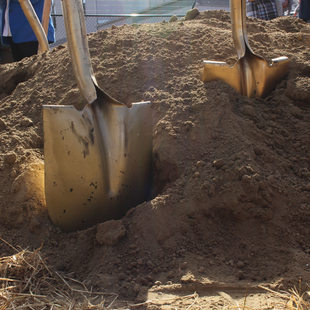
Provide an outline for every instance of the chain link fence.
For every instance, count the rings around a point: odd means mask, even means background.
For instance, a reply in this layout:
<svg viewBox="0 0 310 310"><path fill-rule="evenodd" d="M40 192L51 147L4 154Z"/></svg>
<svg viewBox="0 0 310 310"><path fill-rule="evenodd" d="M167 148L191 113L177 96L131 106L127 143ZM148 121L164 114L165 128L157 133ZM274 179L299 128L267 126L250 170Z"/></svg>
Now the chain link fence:
<svg viewBox="0 0 310 310"><path fill-rule="evenodd" d="M130 24L153 23L157 23L165 21L168 22L172 16L177 16L179 19L185 16L182 14L177 15L163 14L116 14L112 15L102 14L97 15L89 14L85 14L85 21L87 33L91 33L100 30L104 29L109 28L113 25L118 26L125 24ZM55 33L56 41L50 46L53 47L62 44L67 41L63 15L59 14L52 14L52 17L55 28Z"/></svg>

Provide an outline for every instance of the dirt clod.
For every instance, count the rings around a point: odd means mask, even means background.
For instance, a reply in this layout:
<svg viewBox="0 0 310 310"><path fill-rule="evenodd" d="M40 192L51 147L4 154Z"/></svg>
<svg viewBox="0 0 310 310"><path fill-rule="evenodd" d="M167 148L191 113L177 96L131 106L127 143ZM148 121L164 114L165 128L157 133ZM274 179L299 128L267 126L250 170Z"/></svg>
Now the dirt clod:
<svg viewBox="0 0 310 310"><path fill-rule="evenodd" d="M97 225L97 229L96 238L97 242L102 245L114 245L121 239L126 235L126 230L121 221L112 220Z"/></svg>
<svg viewBox="0 0 310 310"><path fill-rule="evenodd" d="M17 156L16 153L12 152L9 153L4 155L4 164L9 166L13 165L16 161L17 160Z"/></svg>

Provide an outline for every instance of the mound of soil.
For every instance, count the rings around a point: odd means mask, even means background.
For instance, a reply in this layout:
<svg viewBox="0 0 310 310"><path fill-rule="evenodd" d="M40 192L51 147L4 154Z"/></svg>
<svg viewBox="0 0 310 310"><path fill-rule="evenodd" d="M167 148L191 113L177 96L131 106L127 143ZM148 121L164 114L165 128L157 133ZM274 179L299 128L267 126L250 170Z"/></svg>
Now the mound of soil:
<svg viewBox="0 0 310 310"><path fill-rule="evenodd" d="M220 11L202 13L193 20L156 24L115 27L89 35L89 42L94 70L99 83L111 96L125 102L151 101L153 112L154 195L152 199L133 208L122 219L99 224L84 230L71 233L63 233L49 221L44 198L44 173L43 138L41 108L43 104L72 104L83 101L76 84L66 46L62 45L45 54L26 59L20 62L1 66L0 77L0 181L0 236L9 243L22 248L35 249L42 245L41 253L54 269L77 278L95 291L114 292L123 300L145 301L149 287L169 287L171 292L210 291L209 283L226 283L226 287L244 287L267 283L276 287L293 284L301 277L304 283L310 280L310 70L309 41L310 25L296 18L284 17L269 22L252 19L247 21L250 45L255 52L269 60L281 56L288 56L291 62L289 73L266 98L249 98L242 96L220 80L203 84L199 78L203 60L226 61L232 65L237 59L231 35L229 13ZM14 253L12 248L3 243L0 254L4 256ZM221 310L225 304L217 303L212 306ZM223 287L214 285L212 289Z"/></svg>

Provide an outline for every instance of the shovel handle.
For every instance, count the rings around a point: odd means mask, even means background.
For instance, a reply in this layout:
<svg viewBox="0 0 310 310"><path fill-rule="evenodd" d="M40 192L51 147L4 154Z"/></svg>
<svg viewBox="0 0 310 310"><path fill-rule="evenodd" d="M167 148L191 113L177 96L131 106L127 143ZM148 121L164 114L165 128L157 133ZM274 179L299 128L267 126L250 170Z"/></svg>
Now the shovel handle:
<svg viewBox="0 0 310 310"><path fill-rule="evenodd" d="M239 59L243 57L245 54L247 49L251 52L252 52L248 40L246 26L246 0L230 0L231 21L232 25L232 34L237 54Z"/></svg>
<svg viewBox="0 0 310 310"><path fill-rule="evenodd" d="M51 0L45 0L44 3L44 5L42 17L42 24L44 31L47 37L48 33L49 20L51 8Z"/></svg>
<svg viewBox="0 0 310 310"><path fill-rule="evenodd" d="M98 95L103 98L105 103L119 105L125 105L128 107L132 107L131 103L124 104L113 98L98 86L92 67L87 38L83 6L81 0L62 0L62 4L65 26L67 35L69 52L71 57L74 72L78 85L80 91L82 95L86 100L89 105L96 100ZM86 104L76 105L75 106L78 110L82 110Z"/></svg>
<svg viewBox="0 0 310 310"><path fill-rule="evenodd" d="M32 5L30 1L28 0L19 0L19 2L24 13L38 40L39 44L38 52L44 52L49 50L47 38L44 32L44 30Z"/></svg>
<svg viewBox="0 0 310 310"><path fill-rule="evenodd" d="M95 79L90 59L90 55L87 40L85 23L83 14L84 14L81 0L62 0L62 6L66 31L68 43L68 47L72 62L74 74L78 84L79 89L82 95L89 104L93 102L97 99L96 87L94 86ZM76 108L80 110L86 105Z"/></svg>

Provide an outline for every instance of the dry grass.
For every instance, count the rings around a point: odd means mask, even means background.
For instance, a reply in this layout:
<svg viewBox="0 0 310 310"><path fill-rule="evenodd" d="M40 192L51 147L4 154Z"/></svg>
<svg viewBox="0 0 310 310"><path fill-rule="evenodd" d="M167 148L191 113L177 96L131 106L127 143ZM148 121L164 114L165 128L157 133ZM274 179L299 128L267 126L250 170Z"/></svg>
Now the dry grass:
<svg viewBox="0 0 310 310"><path fill-rule="evenodd" d="M109 309L116 300L118 296L115 294L107 294L99 292L93 292L87 289L83 283L61 274L53 270L49 267L41 256L40 249L33 252L26 250L19 251L0 238L0 240L8 245L16 251L15 255L0 258L0 310L48 309Z"/></svg>
<svg viewBox="0 0 310 310"><path fill-rule="evenodd" d="M302 280L299 280L298 287L295 286L287 291L282 292L277 292L265 287L262 286L260 287L268 291L285 300L285 304L284 309L295 310L309 310L310 308L310 288L308 284L302 284Z"/></svg>
<svg viewBox="0 0 310 310"><path fill-rule="evenodd" d="M287 304L288 309L293 310L309 310L310 308L310 289L308 285L307 286L307 290L303 290L300 285L300 287L297 289L295 286L294 288L290 290L290 298Z"/></svg>
<svg viewBox="0 0 310 310"><path fill-rule="evenodd" d="M0 310L23 310L72 309L79 310L102 309L134 309L143 306L151 305L153 301L148 301L138 304L130 304L119 301L117 294L110 294L88 290L83 283L74 279L67 275L63 275L49 267L45 260L41 257L40 248L35 251L23 250L18 250L0 238L0 240L15 250L13 255L0 258ZM261 286L260 287L275 295L284 301L283 309L294 310L310 310L310 289L309 285L301 285L301 280L298 286L286 291L274 291L269 288ZM189 308L193 307L194 305L199 307L199 297L196 293L191 295L175 298L193 298L193 302ZM247 305L246 296L243 305L232 306L232 308L241 310L250 309ZM177 300L171 299L171 305ZM227 299L226 295L222 298Z"/></svg>

